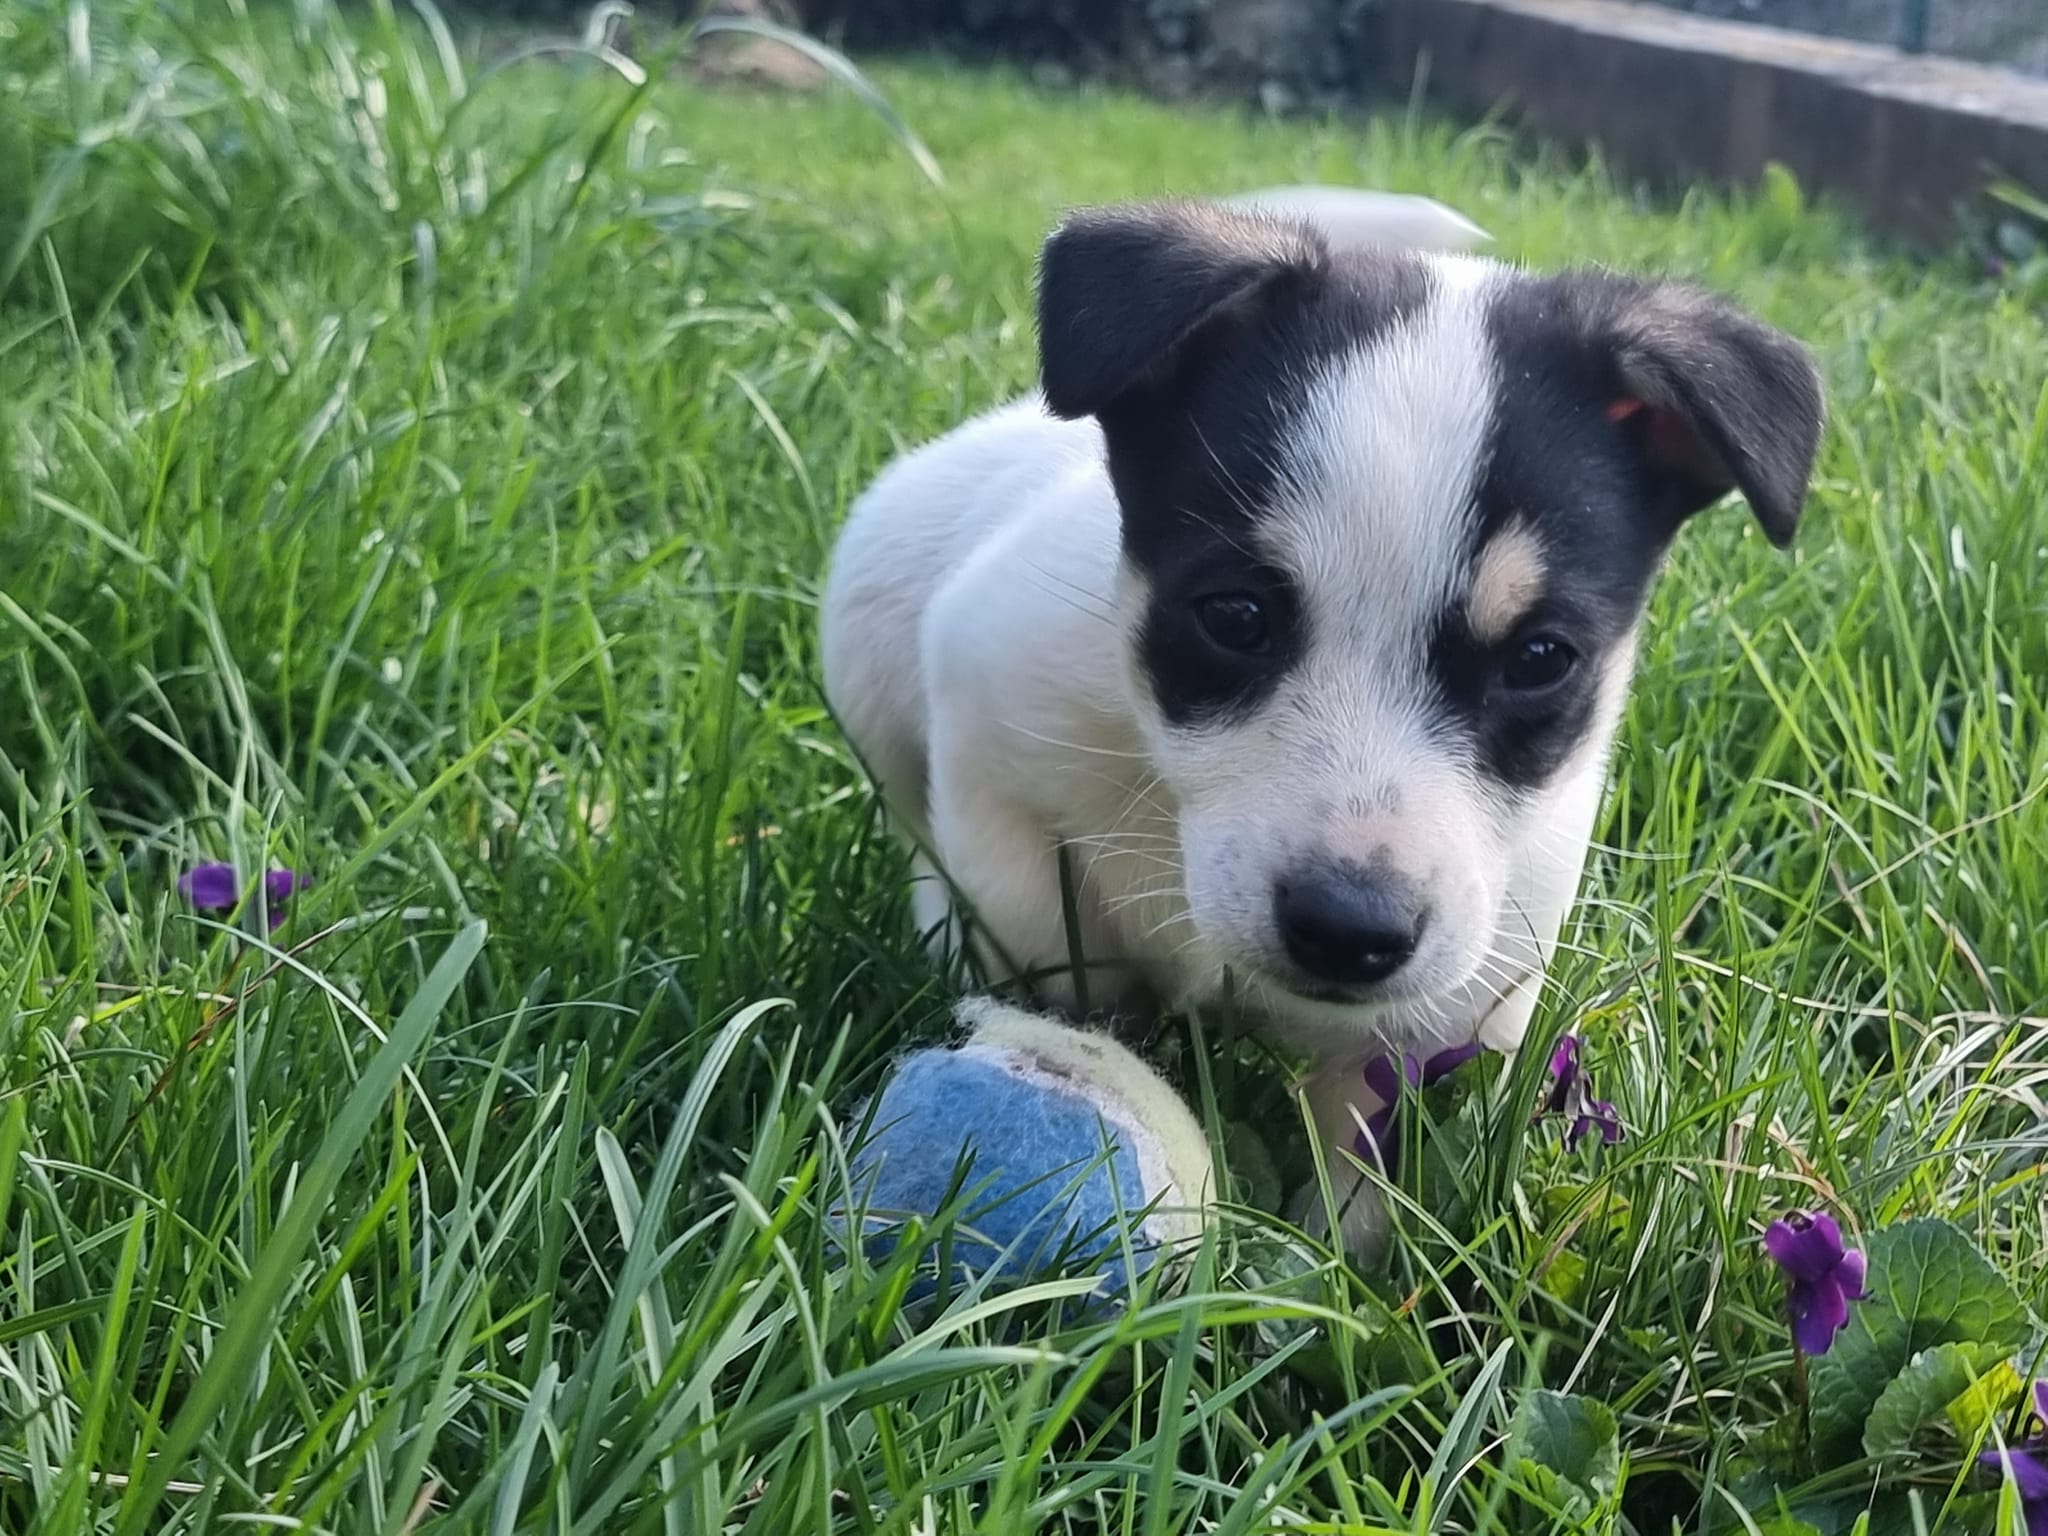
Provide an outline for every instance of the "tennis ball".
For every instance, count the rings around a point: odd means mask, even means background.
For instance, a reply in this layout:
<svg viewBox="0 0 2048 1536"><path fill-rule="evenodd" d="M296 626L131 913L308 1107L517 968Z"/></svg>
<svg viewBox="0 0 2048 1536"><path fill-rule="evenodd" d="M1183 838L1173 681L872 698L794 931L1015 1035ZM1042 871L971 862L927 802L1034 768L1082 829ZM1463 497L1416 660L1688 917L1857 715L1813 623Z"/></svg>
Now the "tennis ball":
<svg viewBox="0 0 2048 1536"><path fill-rule="evenodd" d="M870 1254L892 1251L908 1217L932 1218L958 1194L947 1254L957 1271L1014 1280L1095 1271L1099 1294L1128 1289L1127 1257L1146 1270L1199 1232L1216 1181L1207 1138L1183 1101L1148 1065L1111 1038L979 997L962 1004L956 1014L968 1034L954 1047L919 1050L901 1060L871 1107L870 1132L852 1157L852 1181Z"/></svg>

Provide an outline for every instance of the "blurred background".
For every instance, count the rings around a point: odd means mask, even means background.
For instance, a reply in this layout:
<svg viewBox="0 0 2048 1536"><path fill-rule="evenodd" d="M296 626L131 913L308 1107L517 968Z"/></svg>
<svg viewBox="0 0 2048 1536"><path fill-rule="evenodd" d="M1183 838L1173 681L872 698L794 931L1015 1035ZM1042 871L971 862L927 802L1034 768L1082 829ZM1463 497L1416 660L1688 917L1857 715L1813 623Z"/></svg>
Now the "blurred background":
<svg viewBox="0 0 2048 1536"><path fill-rule="evenodd" d="M2003 65L2038 74L2048 73L2048 8L2038 0L1654 0L1658 3L1695 13L1877 43L1890 43L1907 52L1932 52L1985 63Z"/></svg>
<svg viewBox="0 0 2048 1536"><path fill-rule="evenodd" d="M1575 148L1594 147L1620 169L1668 189L1699 181L1755 185L1777 164L1805 189L1844 199L1876 227L1931 252L1961 233L1980 239L1996 262L2030 259L2038 250L2042 187L2048 186L2048 5L2041 0L1103 0L717 0L718 6L803 26L858 53L910 49L1024 64L1046 86L1097 77L1135 86L1160 100L1235 99L1275 116L1407 99L1500 121Z"/></svg>
<svg viewBox="0 0 2048 1536"><path fill-rule="evenodd" d="M1336 40L1355 33L1379 0L1051 0L801 0L801 19L861 44L918 42L937 35L972 41L992 49L1057 54L1156 49L1167 56L1184 50L1206 32L1214 49L1227 54L1238 42L1293 31ZM2039 74L2048 73L2048 5L2039 0L1626 0L1635 4L1932 54ZM1534 8L1570 11L1570 1L1547 7L1539 2ZM1158 72L1161 83L1172 83L1170 67Z"/></svg>

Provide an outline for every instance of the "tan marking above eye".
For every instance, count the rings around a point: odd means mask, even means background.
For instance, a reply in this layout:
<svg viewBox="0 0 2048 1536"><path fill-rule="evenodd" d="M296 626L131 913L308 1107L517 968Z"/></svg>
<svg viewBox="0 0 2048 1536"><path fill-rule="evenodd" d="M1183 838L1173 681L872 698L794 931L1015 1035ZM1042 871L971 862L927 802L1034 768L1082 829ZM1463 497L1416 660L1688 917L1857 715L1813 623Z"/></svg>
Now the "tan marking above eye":
<svg viewBox="0 0 2048 1536"><path fill-rule="evenodd" d="M1517 517L1484 545L1474 562L1472 579L1466 601L1466 619L1474 638L1484 645L1494 645L1506 639L1542 596L1548 569L1542 544L1529 524Z"/></svg>

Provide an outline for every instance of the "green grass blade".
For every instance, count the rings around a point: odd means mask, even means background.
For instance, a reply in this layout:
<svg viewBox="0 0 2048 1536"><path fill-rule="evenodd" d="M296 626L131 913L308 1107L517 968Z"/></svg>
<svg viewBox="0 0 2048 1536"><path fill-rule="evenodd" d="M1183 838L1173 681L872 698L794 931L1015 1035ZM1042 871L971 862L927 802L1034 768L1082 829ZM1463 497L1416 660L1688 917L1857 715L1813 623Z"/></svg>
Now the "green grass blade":
<svg viewBox="0 0 2048 1536"><path fill-rule="evenodd" d="M256 1357L271 1345L272 1309L288 1288L293 1272L344 1173L355 1160L375 1118L416 1053L424 1046L440 1016L483 948L486 927L481 921L469 924L449 944L366 1067L326 1131L271 1238L252 1264L248 1281L236 1297L234 1309L142 1480L124 1500L115 1536L136 1536L155 1518L167 1486L235 1393L247 1385Z"/></svg>

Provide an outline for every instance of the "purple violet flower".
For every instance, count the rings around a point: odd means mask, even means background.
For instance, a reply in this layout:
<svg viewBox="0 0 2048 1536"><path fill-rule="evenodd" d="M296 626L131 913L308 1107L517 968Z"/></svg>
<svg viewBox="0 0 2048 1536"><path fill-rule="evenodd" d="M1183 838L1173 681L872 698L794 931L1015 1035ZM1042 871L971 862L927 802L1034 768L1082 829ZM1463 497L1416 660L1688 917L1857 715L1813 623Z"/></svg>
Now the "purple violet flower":
<svg viewBox="0 0 2048 1536"><path fill-rule="evenodd" d="M234 866L224 863L204 863L194 867L178 878L178 893L193 906L201 911L231 911L241 905L245 893ZM290 897L311 883L308 877L289 869L275 868L264 871L263 896L269 927L274 930L284 922Z"/></svg>
<svg viewBox="0 0 2048 1536"><path fill-rule="evenodd" d="M2048 1536L2048 1377L2033 1384L2034 1417L2042 1424L2039 1432L2003 1449L1987 1450L1980 1455L1980 1464L1995 1472L2002 1471L2010 1477L2020 1498L2027 1536Z"/></svg>
<svg viewBox="0 0 2048 1536"><path fill-rule="evenodd" d="M233 907L239 901L239 884L232 865L219 863L197 865L180 877L177 883L178 894L200 910L216 910Z"/></svg>
<svg viewBox="0 0 2048 1536"><path fill-rule="evenodd" d="M1795 1345L1805 1356L1825 1355L1839 1331L1848 1325L1851 1301L1865 1299L1865 1255L1859 1250L1846 1248L1837 1222L1826 1213L1793 1211L1767 1228L1763 1241L1769 1255L1787 1277L1788 1305Z"/></svg>
<svg viewBox="0 0 2048 1536"><path fill-rule="evenodd" d="M1552 1090L1545 1104L1549 1113L1558 1114L1565 1111L1578 1085L1582 1072L1580 1057L1582 1043L1576 1035L1568 1033L1561 1037L1553 1052L1549 1067L1552 1078Z"/></svg>
<svg viewBox="0 0 2048 1536"><path fill-rule="evenodd" d="M1395 1169L1399 1143L1395 1129L1397 1108L1406 1090L1428 1088L1483 1052L1484 1047L1474 1042L1438 1052L1423 1060L1404 1052L1398 1059L1390 1054L1374 1057L1363 1069L1364 1084L1380 1102L1380 1107L1364 1117L1362 1129L1354 1137L1354 1150L1361 1161L1378 1161L1390 1177Z"/></svg>
<svg viewBox="0 0 2048 1536"><path fill-rule="evenodd" d="M1603 1145L1613 1145L1622 1139L1623 1129L1614 1104L1591 1097L1591 1082L1581 1063L1582 1044L1578 1036L1569 1033L1560 1038L1549 1063L1553 1082L1543 1112L1554 1115L1572 1115L1565 1137L1566 1148L1575 1149L1587 1136L1597 1133Z"/></svg>
<svg viewBox="0 0 2048 1536"><path fill-rule="evenodd" d="M1603 1145L1613 1145L1621 1140L1623 1131L1616 1107L1609 1101L1589 1099L1583 1111L1576 1116L1565 1137L1567 1149L1574 1149L1590 1134L1597 1132Z"/></svg>

